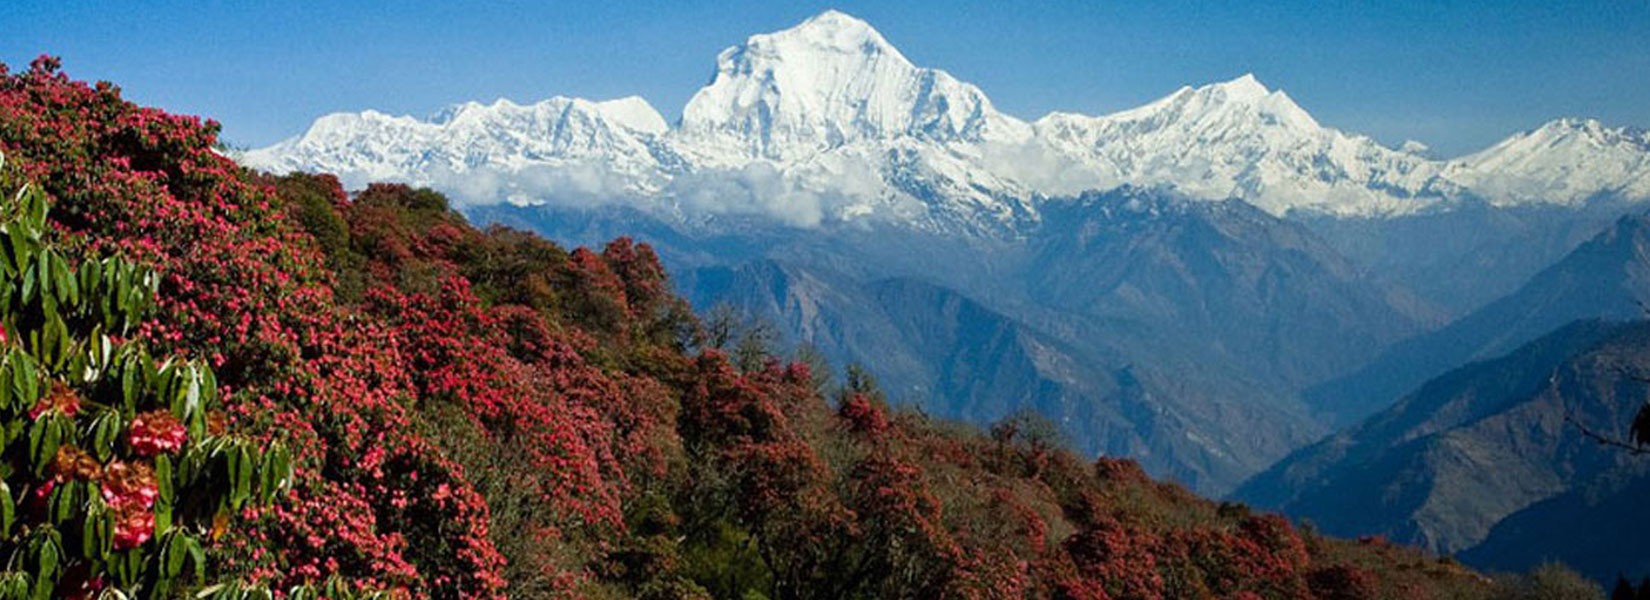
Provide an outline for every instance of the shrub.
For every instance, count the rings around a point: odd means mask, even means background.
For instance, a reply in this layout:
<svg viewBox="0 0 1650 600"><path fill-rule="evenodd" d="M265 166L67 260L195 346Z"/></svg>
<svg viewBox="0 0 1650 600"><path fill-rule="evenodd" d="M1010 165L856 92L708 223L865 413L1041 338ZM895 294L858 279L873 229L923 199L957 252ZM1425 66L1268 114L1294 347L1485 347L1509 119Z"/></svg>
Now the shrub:
<svg viewBox="0 0 1650 600"><path fill-rule="evenodd" d="M0 598L92 595L108 588L139 599L169 597L206 585L208 555L203 540L218 537L256 506L268 504L291 483L290 457L282 445L226 432L213 371L200 361L152 359L141 342L126 341L150 310L158 280L155 273L118 258L88 258L71 268L70 258L46 241L46 199L39 189L26 186L14 193L0 180L6 202L0 209L0 316L5 335L0 350L0 422L7 464L0 468L0 547L11 552L0 575Z"/></svg>

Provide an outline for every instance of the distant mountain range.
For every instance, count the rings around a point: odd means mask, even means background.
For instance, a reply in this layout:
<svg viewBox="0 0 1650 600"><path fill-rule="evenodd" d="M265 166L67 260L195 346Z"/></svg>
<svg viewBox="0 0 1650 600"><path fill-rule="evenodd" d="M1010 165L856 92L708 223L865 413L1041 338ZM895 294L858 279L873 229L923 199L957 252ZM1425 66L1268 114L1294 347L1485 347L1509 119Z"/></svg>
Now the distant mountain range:
<svg viewBox="0 0 1650 600"><path fill-rule="evenodd" d="M1211 494L1226 493L1312 519L1337 534L1383 533L1494 566L1518 566L1535 559L1515 547L1547 532L1547 520L1623 505L1622 494L1645 488L1640 472L1580 442L1559 422L1565 406L1608 406L1586 417L1607 424L1641 397L1597 365L1635 353L1635 328L1588 319L1630 319L1650 293L1650 226L1640 214L1650 197L1650 133L1563 118L1463 157L1437 160L1415 145L1396 148L1321 125L1282 91L1269 89L1252 76L1177 91L1145 106L1103 116L1056 113L1028 122L997 111L982 90L939 70L915 66L865 22L831 10L785 31L754 36L718 55L715 75L671 124L641 98L457 105L427 119L368 112L324 116L300 136L237 157L257 169L333 172L353 189L378 180L432 186L456 197L473 220L535 230L561 242L592 244L628 234L656 246L680 290L702 309L724 303L777 325L784 347L809 343L837 364L864 364L895 399L947 417L987 423L1029 406L1055 420L1083 452L1134 456L1150 471Z"/></svg>
<svg viewBox="0 0 1650 600"><path fill-rule="evenodd" d="M1650 216L1626 216L1513 293L1439 330L1399 343L1355 374L1308 394L1343 406L1385 398L1394 388L1411 390L1399 401L1378 410L1355 426L1298 451L1241 485L1234 497L1311 520L1329 533L1381 534L1441 552L1456 553L1484 568L1527 569L1546 560L1566 559L1599 579L1650 570L1643 553L1622 552L1642 540L1640 492L1650 484L1650 459L1599 444L1583 435L1577 423L1619 438L1650 394L1650 323L1624 321L1643 317L1643 302L1650 297Z"/></svg>
<svg viewBox="0 0 1650 600"><path fill-rule="evenodd" d="M1398 343L1358 370L1306 391L1307 402L1336 422L1349 423L1365 417L1434 376L1466 363L1498 357L1573 320L1592 318L1631 319L1643 316L1645 303L1650 301L1650 216L1625 216L1553 265L1539 272L1518 290L1492 302L1439 329Z"/></svg>
<svg viewBox="0 0 1650 600"><path fill-rule="evenodd" d="M1379 534L1444 553L1456 553L1478 568L1514 570L1560 559L1604 582L1619 572L1637 574L1650 570L1650 561L1636 549L1645 534L1641 495L1650 483L1650 461L1585 437L1566 416L1612 436L1620 433L1650 392L1643 378L1650 366L1650 325L1577 321L1495 360L1474 363L1433 379L1396 404L1354 428L1300 450L1237 489L1235 497L1309 520L1327 533Z"/></svg>
<svg viewBox="0 0 1650 600"><path fill-rule="evenodd" d="M471 208L476 219L533 229L572 243L591 243L616 235L635 234L658 247L684 293L702 308L725 302L778 325L787 344L810 343L836 363L865 364L894 396L943 416L987 423L1029 406L1060 422L1083 451L1137 457L1147 468L1207 492L1221 492L1325 431L1298 399L1298 391L1367 363L1385 346L1435 325L1439 318L1424 302L1371 281L1305 227L1240 202L1203 202L1159 190L1126 188L1047 202L1038 223L1012 242L919 232L884 224L855 228L794 229L743 223L735 230L678 227L635 210L585 210L500 206Z"/></svg>
<svg viewBox="0 0 1650 600"><path fill-rule="evenodd" d="M830 10L788 30L755 36L719 54L714 79L691 98L674 126L639 97L600 102L558 97L525 107L506 101L457 105L425 120L369 112L323 116L303 135L241 155L242 162L262 169L332 171L353 187L381 179L431 185L469 204L620 204L687 219L716 215L757 215L800 227L879 220L930 231L1014 234L1041 217L1043 199L1126 185L1172 187L1183 197L1216 200L1240 198L1277 216L1293 212L1347 216L1404 216L1474 199L1498 206L1537 204L1579 205L1600 197L1650 198L1650 133L1563 118L1460 159L1439 160L1322 126L1282 91L1269 90L1252 75L1177 92L1141 107L1099 117L1056 112L1029 123L998 111L980 89L941 70L917 67L865 21Z"/></svg>

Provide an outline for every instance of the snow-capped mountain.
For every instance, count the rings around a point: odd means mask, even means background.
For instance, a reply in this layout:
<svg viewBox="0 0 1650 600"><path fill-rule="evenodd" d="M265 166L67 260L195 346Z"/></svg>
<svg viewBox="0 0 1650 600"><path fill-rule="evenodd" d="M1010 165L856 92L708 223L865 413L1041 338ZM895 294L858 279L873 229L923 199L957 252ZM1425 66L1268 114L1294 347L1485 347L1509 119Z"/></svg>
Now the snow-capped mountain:
<svg viewBox="0 0 1650 600"><path fill-rule="evenodd" d="M1489 148L1450 163L1449 177L1496 205L1507 205L1538 202L1578 205L1599 194L1631 199L1650 198L1650 131L1630 128L1609 128L1592 119L1561 119L1550 122L1535 130L1518 134Z"/></svg>
<svg viewBox="0 0 1650 600"><path fill-rule="evenodd" d="M828 11L786 31L752 36L745 43L723 51L717 58L717 74L710 84L697 92L684 108L679 138L706 161L757 157L792 163L857 142L886 141L904 137L940 144L994 140L1025 141L1032 133L1025 123L997 112L982 91L940 70L917 67L865 22L837 11Z"/></svg>
<svg viewBox="0 0 1650 600"><path fill-rule="evenodd" d="M1169 96L1138 108L1100 117L1055 113L1036 122L1040 139L1089 163L1105 166L1122 184L1175 186L1181 192L1198 198L1241 198L1277 215L1294 209L1343 214L1385 214L1411 212L1434 201L1440 194L1432 188L1441 166L1409 152L1389 149L1367 137L1350 135L1322 126L1283 92L1267 89L1251 74L1230 81L1197 88L1185 87Z"/></svg>
<svg viewBox="0 0 1650 600"><path fill-rule="evenodd" d="M1650 144L1644 131L1606 128L1594 121L1558 121L1458 160L1434 160L1418 142L1393 150L1369 138L1322 126L1283 92L1266 88L1253 75L1176 92L1144 106L1104 116L1055 113L1029 123L998 111L981 90L942 71L915 66L869 24L841 12L827 11L785 31L754 36L718 55L716 77L693 96L674 127L639 97L600 102L558 97L525 107L501 100L491 105L462 104L424 120L369 112L323 116L303 135L240 156L257 169L335 171L352 187L380 179L434 186L470 204L621 202L680 215L754 214L797 226L878 218L924 230L1011 233L1039 220L1040 199L1123 185L1166 186L1200 199L1241 198L1278 216L1294 211L1342 216L1408 215L1459 197L1478 197L1500 206L1529 203L1578 204L1598 195L1650 200Z"/></svg>
<svg viewBox="0 0 1650 600"><path fill-rule="evenodd" d="M643 196L658 193L665 184L663 164L671 160L656 140L670 129L665 119L642 98L632 97L600 102L574 98L556 97L526 106L501 99L490 105L472 102L450 107L425 120L404 116L396 117L370 110L359 114L339 113L319 118L305 134L262 149L250 150L240 160L270 171L302 170L332 172L353 188L374 181L400 181L444 188L467 200L533 202L544 192L581 197Z"/></svg>

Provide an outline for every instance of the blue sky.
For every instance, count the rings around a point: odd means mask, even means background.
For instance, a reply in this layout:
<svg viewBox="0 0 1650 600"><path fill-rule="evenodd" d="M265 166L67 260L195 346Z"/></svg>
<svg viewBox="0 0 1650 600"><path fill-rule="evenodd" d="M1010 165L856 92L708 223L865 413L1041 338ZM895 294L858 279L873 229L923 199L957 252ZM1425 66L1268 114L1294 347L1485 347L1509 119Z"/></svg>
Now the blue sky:
<svg viewBox="0 0 1650 600"><path fill-rule="evenodd" d="M18 69L40 52L61 55L72 77L114 81L138 102L219 119L231 144L257 147L300 132L319 114L370 108L422 116L454 102L505 97L524 102L559 94L599 99L638 94L673 120L689 96L710 78L716 53L751 34L786 28L828 7L866 18L918 65L942 68L983 88L1003 111L1031 120L1053 109L1100 114L1138 105L1186 85L1220 81L1253 71L1269 87L1284 89L1324 124L1370 135L1390 144L1418 138L1446 156L1466 152L1559 116L1595 117L1613 125L1650 126L1650 1L1336 2L1289 0L1259 8L1242 3L973 1L788 3L780 2L398 2L100 2L9 0L0 3L0 60Z"/></svg>

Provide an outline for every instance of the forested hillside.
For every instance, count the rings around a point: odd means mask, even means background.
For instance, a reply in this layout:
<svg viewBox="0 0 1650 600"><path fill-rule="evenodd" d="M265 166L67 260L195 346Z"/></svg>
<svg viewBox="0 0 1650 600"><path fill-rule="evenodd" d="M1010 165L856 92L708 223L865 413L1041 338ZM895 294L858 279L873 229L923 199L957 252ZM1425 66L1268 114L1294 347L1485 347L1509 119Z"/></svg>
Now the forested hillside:
<svg viewBox="0 0 1650 600"><path fill-rule="evenodd" d="M214 149L216 124L132 105L112 85L75 83L45 57L20 74L0 69L0 150L6 158L6 199L26 186L42 193L39 242L78 274L110 260L142 269L154 286L133 288L128 329L70 319L71 334L109 341L47 349L42 336L62 336L50 319L7 319L6 362L75 365L64 349L95 353L103 342L200 367L195 386L165 387L135 408L125 388L63 367L14 376L0 415L5 421L1 597L87 596L115 588L135 597L230 596L249 586L292 596L675 598L1348 598L1485 597L1502 590L1456 564L1374 539L1343 542L1299 530L1280 517L1198 498L1176 485L1153 482L1126 458L1087 459L1063 449L1049 424L1026 414L981 431L889 406L871 381L816 369L702 322L676 297L650 246L627 239L571 250L520 231L473 228L434 191L379 184L350 197L329 175L274 176L245 171ZM12 259L9 301L25 307L68 285ZM224 457L213 440L239 440L232 458L187 472L160 466L192 456ZM28 229L31 203L10 202L2 219L10 237ZM99 532L114 507L128 535L111 540ZM41 456L55 430L53 461Z"/></svg>

